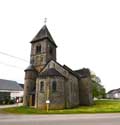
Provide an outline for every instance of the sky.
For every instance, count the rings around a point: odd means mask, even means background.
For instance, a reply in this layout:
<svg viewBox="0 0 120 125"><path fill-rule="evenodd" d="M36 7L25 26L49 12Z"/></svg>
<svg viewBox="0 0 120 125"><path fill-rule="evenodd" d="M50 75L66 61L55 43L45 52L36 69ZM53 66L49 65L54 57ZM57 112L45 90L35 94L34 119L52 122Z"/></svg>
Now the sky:
<svg viewBox="0 0 120 125"><path fill-rule="evenodd" d="M57 60L61 65L65 64L74 70L84 68L88 68L101 78L101 83L106 89L108 91L112 89L120 88L120 0L58 0L0 0L0 79L4 79L13 80L24 84L24 69L29 65L30 55L30 51L31 47L30 42L44 24L44 18L47 18L47 22L46 24L53 38L58 46L57 51ZM17 57L24 59L25 61L5 55L4 53Z"/></svg>

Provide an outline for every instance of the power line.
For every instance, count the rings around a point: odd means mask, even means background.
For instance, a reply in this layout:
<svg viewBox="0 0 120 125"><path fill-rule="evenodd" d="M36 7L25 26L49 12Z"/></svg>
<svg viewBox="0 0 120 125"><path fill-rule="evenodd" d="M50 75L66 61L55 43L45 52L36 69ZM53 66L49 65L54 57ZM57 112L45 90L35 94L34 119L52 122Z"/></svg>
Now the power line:
<svg viewBox="0 0 120 125"><path fill-rule="evenodd" d="M19 69L24 70L24 68L16 66L17 65L13 65L2 62L0 62L0 64L5 65L9 67L11 67Z"/></svg>
<svg viewBox="0 0 120 125"><path fill-rule="evenodd" d="M22 58L11 55L0 51L0 54L4 55L17 59L25 62L29 62L29 61Z"/></svg>

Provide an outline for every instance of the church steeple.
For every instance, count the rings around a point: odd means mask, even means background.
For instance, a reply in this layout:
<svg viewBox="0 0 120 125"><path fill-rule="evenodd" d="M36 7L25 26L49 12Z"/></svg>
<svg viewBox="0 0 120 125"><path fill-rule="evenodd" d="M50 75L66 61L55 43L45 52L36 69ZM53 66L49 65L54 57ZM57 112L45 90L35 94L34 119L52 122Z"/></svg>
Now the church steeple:
<svg viewBox="0 0 120 125"><path fill-rule="evenodd" d="M32 43L43 40L43 39L47 39L53 44L57 47L57 46L54 41L46 25L44 25L41 29L36 35L31 42Z"/></svg>
<svg viewBox="0 0 120 125"><path fill-rule="evenodd" d="M46 25L44 25L32 40L31 43L32 44L31 47L31 53L30 60L30 64L34 65L35 69L38 71L40 71L44 66L45 64L46 66L47 62L51 60L51 59L56 60L56 50L57 46L54 41Z"/></svg>

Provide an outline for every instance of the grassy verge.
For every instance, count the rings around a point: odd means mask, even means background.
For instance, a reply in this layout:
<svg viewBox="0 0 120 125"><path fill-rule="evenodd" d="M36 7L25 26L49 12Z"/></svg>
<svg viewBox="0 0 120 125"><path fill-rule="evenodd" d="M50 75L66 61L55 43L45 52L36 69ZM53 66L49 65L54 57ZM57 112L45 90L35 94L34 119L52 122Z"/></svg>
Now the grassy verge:
<svg viewBox="0 0 120 125"><path fill-rule="evenodd" d="M57 110L49 110L49 112L47 112L43 110L36 109L22 106L20 107L10 108L2 109L2 111L7 113L22 114L74 114L89 113L115 113L120 112L120 100L97 100L93 106L82 106L75 108L71 109Z"/></svg>

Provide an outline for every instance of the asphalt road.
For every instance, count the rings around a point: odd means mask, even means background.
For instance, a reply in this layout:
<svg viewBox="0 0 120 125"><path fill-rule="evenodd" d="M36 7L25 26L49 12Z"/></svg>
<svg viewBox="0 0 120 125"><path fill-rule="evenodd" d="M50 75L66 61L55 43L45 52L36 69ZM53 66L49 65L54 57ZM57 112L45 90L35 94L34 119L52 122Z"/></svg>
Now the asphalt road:
<svg viewBox="0 0 120 125"><path fill-rule="evenodd" d="M0 114L0 125L120 125L120 114L89 114L67 115L12 115L4 114Z"/></svg>

